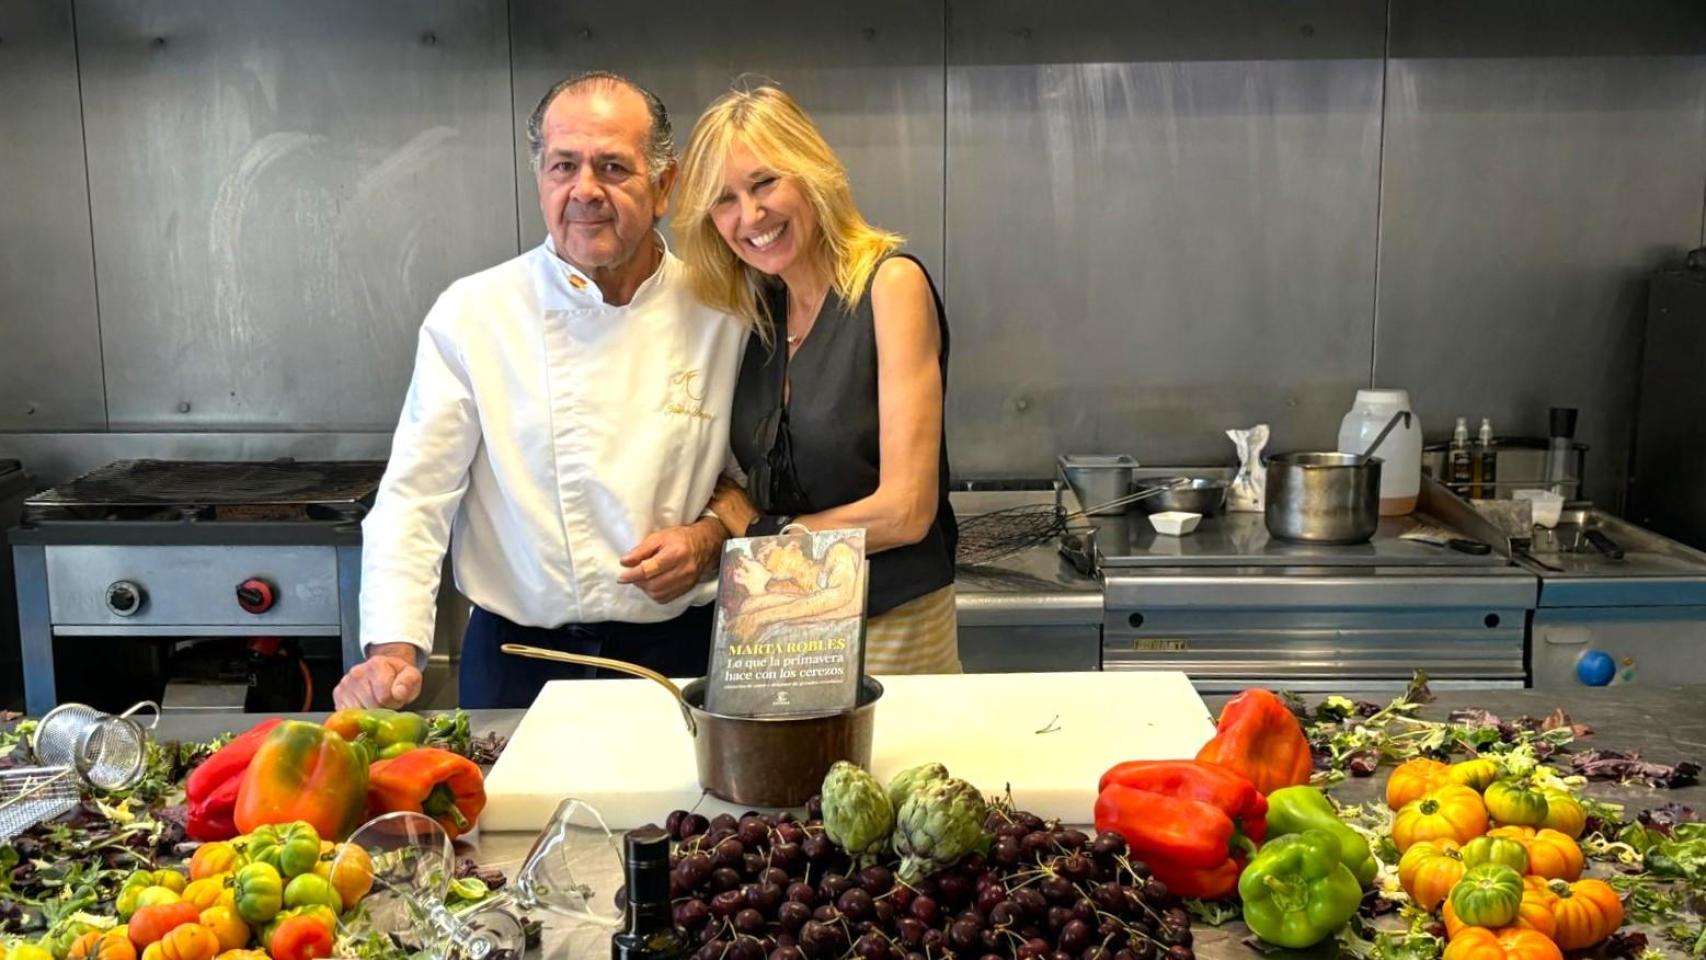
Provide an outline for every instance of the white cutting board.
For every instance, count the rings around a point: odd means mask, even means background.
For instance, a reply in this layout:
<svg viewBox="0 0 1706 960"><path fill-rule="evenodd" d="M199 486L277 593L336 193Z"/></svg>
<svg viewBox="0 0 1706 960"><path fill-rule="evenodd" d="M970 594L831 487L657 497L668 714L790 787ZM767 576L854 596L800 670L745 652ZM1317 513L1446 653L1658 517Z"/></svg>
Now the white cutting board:
<svg viewBox="0 0 1706 960"><path fill-rule="evenodd" d="M1110 766L1123 760L1190 758L1214 733L1210 713L1182 672L1102 672L879 677L886 690L876 709L871 772L884 781L909 766L936 760L989 795L1010 788L1018 807L1069 823L1090 823L1098 778ZM708 816L742 810L704 794L698 783L693 745L676 704L655 684L644 679L548 682L524 717L486 780L488 801L479 823L485 831L538 831L563 797L574 796L597 808L613 830L661 821L674 809L696 810Z"/></svg>

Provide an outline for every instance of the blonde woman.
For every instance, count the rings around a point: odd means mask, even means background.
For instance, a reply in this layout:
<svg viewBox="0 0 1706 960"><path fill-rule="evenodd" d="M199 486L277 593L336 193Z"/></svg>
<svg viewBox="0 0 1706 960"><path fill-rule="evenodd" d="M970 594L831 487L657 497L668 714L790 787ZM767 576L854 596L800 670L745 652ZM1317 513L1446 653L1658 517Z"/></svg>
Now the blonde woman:
<svg viewBox="0 0 1706 960"><path fill-rule="evenodd" d="M843 166L801 107L779 88L730 91L700 117L684 154L675 231L694 291L708 304L741 317L753 327L737 383L730 428L732 448L748 478L744 497L720 498L717 511L734 536L773 535L792 522L814 529L865 528L870 560L867 610L866 671L874 674L960 672L952 583L957 529L945 490L949 471L942 423L949 336L940 298L921 263L900 251L903 238L873 226L857 211Z"/></svg>

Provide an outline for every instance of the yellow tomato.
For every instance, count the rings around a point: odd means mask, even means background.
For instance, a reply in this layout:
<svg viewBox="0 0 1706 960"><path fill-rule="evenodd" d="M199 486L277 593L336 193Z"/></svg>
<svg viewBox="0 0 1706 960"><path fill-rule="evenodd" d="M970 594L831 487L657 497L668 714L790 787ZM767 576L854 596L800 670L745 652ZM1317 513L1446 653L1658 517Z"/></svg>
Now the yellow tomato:
<svg viewBox="0 0 1706 960"><path fill-rule="evenodd" d="M190 878L192 882L218 875L232 873L240 864L241 858L233 844L221 840L204 844L197 849L190 862Z"/></svg>
<svg viewBox="0 0 1706 960"><path fill-rule="evenodd" d="M199 911L205 910L217 904L226 889L230 874L224 873L192 881L182 893L182 899L191 904Z"/></svg>
<svg viewBox="0 0 1706 960"><path fill-rule="evenodd" d="M248 945L251 933L247 924L238 917L234 908L216 905L203 910L200 915L200 923L212 931L216 938L221 951L235 950Z"/></svg>

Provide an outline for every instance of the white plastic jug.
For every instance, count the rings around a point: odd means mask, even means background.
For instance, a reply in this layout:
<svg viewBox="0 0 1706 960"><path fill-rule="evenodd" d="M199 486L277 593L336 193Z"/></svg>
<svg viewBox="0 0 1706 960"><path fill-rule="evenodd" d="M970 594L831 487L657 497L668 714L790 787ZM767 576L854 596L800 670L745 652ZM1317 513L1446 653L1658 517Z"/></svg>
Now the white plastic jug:
<svg viewBox="0 0 1706 960"><path fill-rule="evenodd" d="M1398 516L1410 514L1415 508L1419 492L1422 444L1422 425L1412 411L1409 423L1398 423L1372 454L1382 460L1379 512L1381 516ZM1342 453L1363 454L1397 412L1412 410L1407 390L1383 389L1357 390L1354 404L1342 421L1338 439L1338 450Z"/></svg>

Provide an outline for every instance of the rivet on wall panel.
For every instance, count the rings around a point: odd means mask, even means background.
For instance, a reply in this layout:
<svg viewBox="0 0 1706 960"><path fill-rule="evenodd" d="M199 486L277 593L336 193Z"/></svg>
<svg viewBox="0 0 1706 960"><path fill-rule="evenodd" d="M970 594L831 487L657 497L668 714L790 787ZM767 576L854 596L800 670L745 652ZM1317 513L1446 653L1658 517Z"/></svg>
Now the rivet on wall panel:
<svg viewBox="0 0 1706 960"><path fill-rule="evenodd" d="M1013 32L1014 36L1022 40L1030 40L1032 37L1032 29L1029 27L1018 27Z"/></svg>
<svg viewBox="0 0 1706 960"><path fill-rule="evenodd" d="M157 49L162 48L167 44L166 38L162 36L156 36L152 41L152 46Z"/></svg>
<svg viewBox="0 0 1706 960"><path fill-rule="evenodd" d="M1012 404L1015 411L1022 413L1028 410L1031 402L1028 397L1018 397L1013 400Z"/></svg>
<svg viewBox="0 0 1706 960"><path fill-rule="evenodd" d="M26 415L34 415L38 409L37 404L33 402L26 403L25 411Z"/></svg>
<svg viewBox="0 0 1706 960"><path fill-rule="evenodd" d="M1316 29L1310 24L1303 24L1300 28L1300 34L1306 38L1311 38L1316 34Z"/></svg>
<svg viewBox="0 0 1706 960"><path fill-rule="evenodd" d="M583 26L579 35L583 41L590 40L592 37L592 31L590 26Z"/></svg>
<svg viewBox="0 0 1706 960"><path fill-rule="evenodd" d="M190 412L192 408L191 403L187 401L181 401L178 405L177 409L180 414L186 414Z"/></svg>
<svg viewBox="0 0 1706 960"><path fill-rule="evenodd" d="M431 46L436 44L438 39L435 32L429 31L422 35L421 40L425 45Z"/></svg>
<svg viewBox="0 0 1706 960"><path fill-rule="evenodd" d="M875 27L866 27L861 29L861 37L867 42L872 41L875 39L877 31Z"/></svg>

